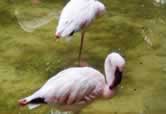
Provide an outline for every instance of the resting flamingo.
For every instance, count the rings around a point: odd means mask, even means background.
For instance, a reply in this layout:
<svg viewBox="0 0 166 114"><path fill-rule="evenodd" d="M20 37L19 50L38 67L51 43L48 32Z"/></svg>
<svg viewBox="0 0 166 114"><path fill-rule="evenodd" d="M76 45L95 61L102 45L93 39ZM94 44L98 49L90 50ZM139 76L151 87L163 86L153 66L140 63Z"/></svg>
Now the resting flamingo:
<svg viewBox="0 0 166 114"><path fill-rule="evenodd" d="M81 109L89 104L94 100L103 98L108 99L112 97L117 87L120 83L122 78L122 73L124 69L125 61L123 57L117 53L112 53L107 56L107 57L104 64L105 68L105 72L106 78L105 80L104 75L97 70L91 67L75 67L66 69L60 72L56 75L47 81L40 89L30 96L19 100L19 104L22 106L28 105L31 107L29 108L34 108L40 105L41 104L48 104L54 106L58 109L64 111L71 111L75 113L77 112L78 113Z"/></svg>
<svg viewBox="0 0 166 114"><path fill-rule="evenodd" d="M97 0L70 0L64 8L61 13L58 25L55 34L57 38L64 37L69 38L69 36L71 36L76 32L81 31L81 39L79 53L79 57L78 55L79 61L79 65L81 65L81 59L83 44L85 32L85 30L92 22L95 18L102 15L105 11L105 7L102 3Z"/></svg>

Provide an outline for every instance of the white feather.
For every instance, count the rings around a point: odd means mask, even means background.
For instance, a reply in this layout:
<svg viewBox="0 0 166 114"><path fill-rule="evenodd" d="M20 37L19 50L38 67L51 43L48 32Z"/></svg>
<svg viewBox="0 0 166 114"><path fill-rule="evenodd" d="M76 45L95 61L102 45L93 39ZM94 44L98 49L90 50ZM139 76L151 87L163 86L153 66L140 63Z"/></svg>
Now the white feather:
<svg viewBox="0 0 166 114"><path fill-rule="evenodd" d="M69 1L62 11L61 14L59 22L57 27L56 34L60 35L60 37L65 37L69 36L71 32L77 32L86 27L93 21L98 14L98 11L101 10L101 11L106 9L105 8L104 6L101 2L94 0L73 0Z"/></svg>

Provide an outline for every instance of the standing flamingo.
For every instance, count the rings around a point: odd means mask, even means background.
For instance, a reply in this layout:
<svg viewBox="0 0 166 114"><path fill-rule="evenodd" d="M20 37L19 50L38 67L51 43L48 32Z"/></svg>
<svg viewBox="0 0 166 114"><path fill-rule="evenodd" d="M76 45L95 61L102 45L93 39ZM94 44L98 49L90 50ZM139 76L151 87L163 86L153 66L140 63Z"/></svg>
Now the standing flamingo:
<svg viewBox="0 0 166 114"><path fill-rule="evenodd" d="M122 56L121 56L117 53L112 53L107 56L107 57L105 61L105 70L106 78L105 80L104 75L95 69L90 67L77 67L69 68L60 72L55 76L48 80L43 87L42 87L36 92L30 96L19 100L19 104L22 106L28 105L32 108L39 106L41 104L48 104L52 105L61 110L66 111L79 112L82 108L98 98L110 98L112 97L115 90L118 85L121 82L123 69L124 69L125 61Z"/></svg>
<svg viewBox="0 0 166 114"><path fill-rule="evenodd" d="M96 17L102 15L105 11L105 7L102 3L97 0L70 0L67 4L62 11L60 18L55 35L56 35L56 38L64 37L68 37L73 35L76 32L81 31L81 38L79 54L78 59L79 57L79 65L81 65L81 57L83 45L84 38L85 32L85 30Z"/></svg>

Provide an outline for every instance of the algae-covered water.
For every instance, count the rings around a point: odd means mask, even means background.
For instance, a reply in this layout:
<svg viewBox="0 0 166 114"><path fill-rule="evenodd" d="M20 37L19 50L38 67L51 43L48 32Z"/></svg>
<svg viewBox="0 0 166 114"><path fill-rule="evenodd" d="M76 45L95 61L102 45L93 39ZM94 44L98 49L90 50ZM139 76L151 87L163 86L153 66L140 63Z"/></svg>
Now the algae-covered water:
<svg viewBox="0 0 166 114"><path fill-rule="evenodd" d="M105 100L97 101L86 108L80 113L85 114L104 114L139 113L137 114L166 113L166 44L166 5L164 0L101 0L107 6L107 11L104 17L96 20L88 30L85 41L85 44L83 54L83 58L93 67L103 72L103 66L104 60L107 54L113 51L121 53L125 58L127 62L123 80L116 94L112 99L104 101ZM35 4L30 0L25 1L21 0L1 0L0 3L0 93L0 114L47 114L50 112L50 108L46 106L43 106L37 109L30 111L26 108L20 108L17 104L17 100L32 93L44 84L45 81L61 70L75 65L77 58L79 47L80 35L79 33L75 34L72 40L68 41L63 40L55 41L54 33L57 23L59 14L64 5L67 0L64 1L60 0L41 0Z"/></svg>

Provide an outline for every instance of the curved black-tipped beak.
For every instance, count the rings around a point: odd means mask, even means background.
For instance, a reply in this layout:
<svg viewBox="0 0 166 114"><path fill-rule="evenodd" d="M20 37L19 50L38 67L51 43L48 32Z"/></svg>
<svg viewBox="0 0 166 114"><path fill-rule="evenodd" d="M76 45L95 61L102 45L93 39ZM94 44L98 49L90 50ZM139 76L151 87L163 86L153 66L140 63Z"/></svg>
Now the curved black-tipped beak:
<svg viewBox="0 0 166 114"><path fill-rule="evenodd" d="M117 66L115 73L115 78L112 85L111 84L110 89L114 89L115 88L121 83L122 77L122 73Z"/></svg>

